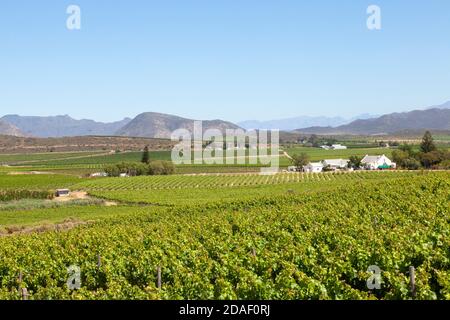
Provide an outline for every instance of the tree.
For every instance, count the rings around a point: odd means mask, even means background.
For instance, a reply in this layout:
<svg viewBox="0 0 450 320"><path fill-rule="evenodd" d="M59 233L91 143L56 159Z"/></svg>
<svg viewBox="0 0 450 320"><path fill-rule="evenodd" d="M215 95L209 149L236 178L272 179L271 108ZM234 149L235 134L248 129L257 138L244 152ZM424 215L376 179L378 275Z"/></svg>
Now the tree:
<svg viewBox="0 0 450 320"><path fill-rule="evenodd" d="M405 144L400 145L398 149L401 151L405 152L408 156L412 156L413 154L413 152L412 145L404 143Z"/></svg>
<svg viewBox="0 0 450 320"><path fill-rule="evenodd" d="M415 170L419 169L420 165L420 162L413 158L408 158L404 160L402 166L407 169L410 170Z"/></svg>
<svg viewBox="0 0 450 320"><path fill-rule="evenodd" d="M430 168L437 165L443 161L447 159L444 152L439 151L435 150L437 151L433 151L426 153L419 153L418 157L422 165L426 168Z"/></svg>
<svg viewBox="0 0 450 320"><path fill-rule="evenodd" d="M350 168L357 169L361 167L361 165L362 157L356 156L350 156L348 166Z"/></svg>
<svg viewBox="0 0 450 320"><path fill-rule="evenodd" d="M319 143L319 139L318 139L317 135L313 134L309 137L308 142L309 143L314 147L318 147Z"/></svg>
<svg viewBox="0 0 450 320"><path fill-rule="evenodd" d="M394 162L399 166L404 167L405 160L410 158L410 154L406 151L400 150L394 150L392 153L393 162Z"/></svg>
<svg viewBox="0 0 450 320"><path fill-rule="evenodd" d="M422 142L420 146L421 151L424 153L426 153L434 151L437 149L434 143L433 137L429 131L426 131L423 137Z"/></svg>
<svg viewBox="0 0 450 320"><path fill-rule="evenodd" d="M147 164L151 163L150 162L150 158L148 145L146 146L145 147L142 155L142 159L141 162Z"/></svg>
<svg viewBox="0 0 450 320"><path fill-rule="evenodd" d="M300 154L296 154L292 155L292 157L291 161L294 166L298 168L296 169L300 169L304 166L307 165L310 161L310 157L306 153L302 153Z"/></svg>
<svg viewBox="0 0 450 320"><path fill-rule="evenodd" d="M148 167L148 174L151 175L169 175L174 173L175 169L175 168L172 162L168 161L156 160L158 161L152 161Z"/></svg>

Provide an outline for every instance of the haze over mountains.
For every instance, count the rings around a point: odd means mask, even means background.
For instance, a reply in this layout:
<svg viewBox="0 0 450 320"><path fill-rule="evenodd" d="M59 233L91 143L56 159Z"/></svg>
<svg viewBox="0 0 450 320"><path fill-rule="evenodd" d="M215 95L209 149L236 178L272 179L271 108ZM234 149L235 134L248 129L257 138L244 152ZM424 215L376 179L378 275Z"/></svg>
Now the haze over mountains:
<svg viewBox="0 0 450 320"><path fill-rule="evenodd" d="M86 119L78 120L74 119L67 115L61 116L52 116L48 117L30 116L7 115L0 119L0 134L6 135L38 137L44 138L51 137L92 136L121 136L138 137L161 138L170 138L171 133L177 129L187 129L193 131L194 120L161 113L148 112L140 114L133 119L127 118L120 121L109 123L98 122ZM220 120L202 120L203 130L212 129L220 129L223 133L225 129L236 129L240 127L232 123Z"/></svg>
<svg viewBox="0 0 450 320"><path fill-rule="evenodd" d="M236 123L241 127L248 130L253 129L276 129L285 131L289 131L301 128L320 126L332 127L347 124L355 120L360 119L367 119L377 117L376 115L362 114L355 117L348 119L341 117L332 117L318 116L314 117L310 116L302 116L291 118L264 121L250 120Z"/></svg>
<svg viewBox="0 0 450 320"><path fill-rule="evenodd" d="M7 122L0 119L0 134L14 136L24 136L23 132L21 132L18 128Z"/></svg>
<svg viewBox="0 0 450 320"><path fill-rule="evenodd" d="M406 130L450 130L450 102L444 105L424 110L416 110L408 112L387 114L377 118L361 120L356 120L348 124L335 127L319 127L301 128L294 131L308 134L332 134L375 135L390 134Z"/></svg>
<svg viewBox="0 0 450 320"><path fill-rule="evenodd" d="M130 118L126 118L120 121L109 123L104 123L86 119L76 120L67 115L45 117L31 116L7 115L0 119L18 128L19 128L22 133L27 136L41 137L45 138L50 137L77 136L96 135L114 135L115 132L132 120Z"/></svg>
<svg viewBox="0 0 450 320"><path fill-rule="evenodd" d="M365 114L356 117L354 121L338 117L300 117L269 121L247 121L236 124L221 120L206 120L202 122L203 130L212 129L220 129L223 133L225 129L236 129L241 127L245 129L278 129L309 134L344 134L365 135L390 134L405 130L450 130L450 101L442 105L409 112L387 114L378 117ZM92 136L120 136L158 138L170 138L171 133L178 129L187 129L192 132L194 120L166 114L151 112L140 113L135 119L126 118L120 121L105 123L86 119L76 120L67 115L45 117L9 115L0 118L0 134L13 136L48 137Z"/></svg>

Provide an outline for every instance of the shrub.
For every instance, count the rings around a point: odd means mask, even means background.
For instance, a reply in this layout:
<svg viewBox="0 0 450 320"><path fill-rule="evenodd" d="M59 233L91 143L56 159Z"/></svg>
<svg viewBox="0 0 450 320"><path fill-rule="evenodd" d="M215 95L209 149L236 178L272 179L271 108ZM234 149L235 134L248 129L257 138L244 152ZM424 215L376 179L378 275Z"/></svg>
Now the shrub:
<svg viewBox="0 0 450 320"><path fill-rule="evenodd" d="M0 201L10 201L24 199L53 199L55 194L51 191L45 190L46 191L40 190L34 190L16 189L12 189L10 190L1 190L0 193Z"/></svg>
<svg viewBox="0 0 450 320"><path fill-rule="evenodd" d="M408 159L404 159L401 165L403 167L409 170L415 170L419 169L420 165L420 162L413 158L406 158Z"/></svg>
<svg viewBox="0 0 450 320"><path fill-rule="evenodd" d="M115 164L105 165L104 170L109 176L113 177L117 177L121 174L126 174L130 176L155 175L166 175L173 174L175 170L174 166L172 162L159 160L157 161L153 161L148 164L137 162L122 162Z"/></svg>
<svg viewBox="0 0 450 320"><path fill-rule="evenodd" d="M175 168L172 162L157 160L159 161L154 161L149 164L149 168L148 173L151 175L169 175L174 173L175 169Z"/></svg>
<svg viewBox="0 0 450 320"><path fill-rule="evenodd" d="M445 160L441 162L437 167L437 169L441 169L450 170L450 160Z"/></svg>

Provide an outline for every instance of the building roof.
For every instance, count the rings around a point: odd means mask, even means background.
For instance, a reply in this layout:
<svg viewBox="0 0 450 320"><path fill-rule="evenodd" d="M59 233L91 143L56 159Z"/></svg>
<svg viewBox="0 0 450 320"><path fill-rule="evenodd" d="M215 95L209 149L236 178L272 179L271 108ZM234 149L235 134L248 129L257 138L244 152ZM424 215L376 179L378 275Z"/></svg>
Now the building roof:
<svg viewBox="0 0 450 320"><path fill-rule="evenodd" d="M381 155L373 156L366 155L361 161L363 163L375 163L379 161L382 157L386 157L385 155Z"/></svg>
<svg viewBox="0 0 450 320"><path fill-rule="evenodd" d="M318 167L323 167L323 164L320 162L311 162L307 165L309 166Z"/></svg>
<svg viewBox="0 0 450 320"><path fill-rule="evenodd" d="M349 160L341 159L326 159L321 162L327 165L336 166L346 166L348 164Z"/></svg>

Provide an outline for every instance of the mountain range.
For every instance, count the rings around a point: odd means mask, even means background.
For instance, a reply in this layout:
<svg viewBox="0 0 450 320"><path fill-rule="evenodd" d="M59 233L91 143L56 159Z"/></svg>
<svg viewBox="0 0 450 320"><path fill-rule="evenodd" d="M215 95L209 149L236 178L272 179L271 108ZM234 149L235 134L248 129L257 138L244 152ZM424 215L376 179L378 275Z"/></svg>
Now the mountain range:
<svg viewBox="0 0 450 320"><path fill-rule="evenodd" d="M387 114L377 118L369 119L362 119L356 120L348 124L335 127L319 127L301 128L294 131L306 134L332 134L336 135L340 134L361 135L377 135L390 134L405 130L450 130L450 104L448 103L441 106L423 110L416 110L408 112Z"/></svg>
<svg viewBox="0 0 450 320"><path fill-rule="evenodd" d="M277 129L306 134L338 134L371 135L391 134L404 130L450 130L450 101L441 105L408 112L387 114L381 116L361 115L349 120L339 117L300 117L269 121L247 121L236 124L221 120L206 120L202 121L203 130L212 129L218 129L222 132L226 129L236 129L241 127L245 129ZM120 136L158 138L170 138L171 133L177 129L189 129L192 133L194 120L172 115L152 112L146 112L138 115L133 119L127 118L115 122L107 123L84 119L76 120L67 115L46 117L9 115L0 118L0 135L39 137L102 136Z"/></svg>
<svg viewBox="0 0 450 320"><path fill-rule="evenodd" d="M126 118L120 121L109 123L98 122L91 120L84 119L80 120L76 120L67 115L53 116L46 117L32 116L6 115L0 119L20 129L23 135L37 137L54 137L75 136L98 135L111 135L131 121L131 118Z"/></svg>
<svg viewBox="0 0 450 320"><path fill-rule="evenodd" d="M185 129L193 131L194 124L194 120L166 114L151 112L148 112L137 115L134 119L126 118L120 121L108 123L98 122L86 119L78 120L74 119L67 115L46 117L32 116L6 115L0 119L0 134L16 136L24 136L45 138L50 137L93 136L120 136L137 137L160 138L170 138L172 132L178 129ZM223 132L227 129L237 129L240 127L232 123L220 120L202 120L203 131L210 129L218 129Z"/></svg>
<svg viewBox="0 0 450 320"><path fill-rule="evenodd" d="M273 120L264 121L250 120L236 123L241 127L248 130L253 129L276 129L284 131L289 131L294 130L299 128L303 128L319 126L332 127L347 124L355 120L360 119L368 119L377 117L376 115L366 114L362 114L355 117L348 119L341 117L331 117L319 116L315 117L309 116L303 116Z"/></svg>

